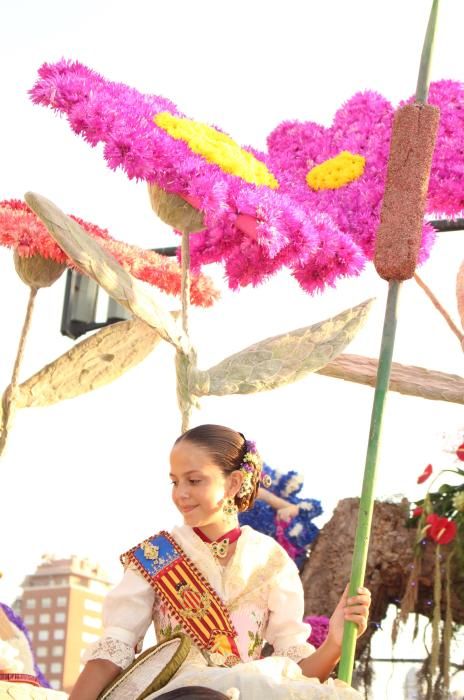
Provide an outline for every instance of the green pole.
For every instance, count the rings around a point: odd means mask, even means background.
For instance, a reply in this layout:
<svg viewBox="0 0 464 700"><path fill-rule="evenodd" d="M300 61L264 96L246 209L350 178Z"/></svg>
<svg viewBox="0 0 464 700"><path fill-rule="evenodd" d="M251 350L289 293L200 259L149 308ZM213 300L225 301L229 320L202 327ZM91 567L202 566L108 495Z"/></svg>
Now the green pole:
<svg viewBox="0 0 464 700"><path fill-rule="evenodd" d="M384 406L389 385L397 321L397 311L400 285L399 281L390 281L389 285L377 376L371 419L362 490L355 539L349 595L355 595L358 589L363 583L366 566L374 500L374 492L380 439ZM342 647L342 653L339 669L339 678L350 684L354 661L357 632L357 625L348 621L345 625Z"/></svg>
<svg viewBox="0 0 464 700"><path fill-rule="evenodd" d="M350 582L348 596L356 595L358 589L363 583L365 574L374 502L374 494L383 412L389 385L397 320L397 312L400 282L392 279L389 285L374 399L373 404L363 483L355 539ZM416 90L416 103L426 104L428 95L430 68L437 22L439 0L433 0L423 47ZM357 632L356 623L345 622L341 656L338 677L350 685L354 662Z"/></svg>

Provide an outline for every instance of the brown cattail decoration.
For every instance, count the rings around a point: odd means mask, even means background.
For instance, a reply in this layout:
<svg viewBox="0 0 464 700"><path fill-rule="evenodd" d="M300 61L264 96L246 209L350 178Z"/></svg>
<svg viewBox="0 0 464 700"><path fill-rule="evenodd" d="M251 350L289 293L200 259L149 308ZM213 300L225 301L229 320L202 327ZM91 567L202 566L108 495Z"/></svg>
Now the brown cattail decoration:
<svg viewBox="0 0 464 700"><path fill-rule="evenodd" d="M386 187L381 212L381 221L377 232L374 262L378 274L387 281L409 279L414 275L421 241L429 177L439 120L439 109L432 105L410 104L400 108L395 114L388 166Z"/></svg>

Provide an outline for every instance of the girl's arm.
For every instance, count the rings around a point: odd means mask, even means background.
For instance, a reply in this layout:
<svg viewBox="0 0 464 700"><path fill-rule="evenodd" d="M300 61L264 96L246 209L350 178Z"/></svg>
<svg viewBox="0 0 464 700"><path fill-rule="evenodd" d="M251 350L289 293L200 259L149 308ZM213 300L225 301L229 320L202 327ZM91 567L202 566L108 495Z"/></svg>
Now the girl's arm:
<svg viewBox="0 0 464 700"><path fill-rule="evenodd" d="M304 675L308 677L318 678L322 683L328 678L340 659L341 649L333 640L327 638L311 655L301 660L299 664Z"/></svg>
<svg viewBox="0 0 464 700"><path fill-rule="evenodd" d="M363 587L358 588L358 595L348 598L348 584L335 610L330 619L328 636L321 646L313 653L299 662L304 675L311 677L318 677L322 682L326 680L340 659L344 625L345 621L351 621L358 625L358 637L366 631L371 598L369 590Z"/></svg>
<svg viewBox="0 0 464 700"><path fill-rule="evenodd" d="M281 511L284 516L283 520L288 520L297 515L299 511L298 505L291 504L284 499L277 496L261 486L258 491L258 498L264 501L278 512Z"/></svg>
<svg viewBox="0 0 464 700"><path fill-rule="evenodd" d="M98 659L87 662L76 683L68 700L96 700L104 688L121 673L121 668L110 661L101 659Z"/></svg>

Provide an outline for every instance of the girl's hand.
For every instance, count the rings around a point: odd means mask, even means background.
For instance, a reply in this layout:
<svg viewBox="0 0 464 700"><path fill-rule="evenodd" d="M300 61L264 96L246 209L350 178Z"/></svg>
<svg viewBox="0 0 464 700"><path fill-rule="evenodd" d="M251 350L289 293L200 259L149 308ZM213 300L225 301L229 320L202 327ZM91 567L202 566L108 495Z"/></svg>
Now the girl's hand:
<svg viewBox="0 0 464 700"><path fill-rule="evenodd" d="M361 636L366 630L367 626L369 610L371 602L371 595L369 589L362 587L358 588L358 594L354 596L348 597L348 592L349 584L347 584L343 594L330 619L329 626L329 636L334 643L341 648L342 642L344 625L345 621L351 621L357 624L358 628L357 637Z"/></svg>
<svg viewBox="0 0 464 700"><path fill-rule="evenodd" d="M287 505L277 510L277 518L285 522L289 522L293 518L297 516L299 512L299 506L295 504L287 504Z"/></svg>

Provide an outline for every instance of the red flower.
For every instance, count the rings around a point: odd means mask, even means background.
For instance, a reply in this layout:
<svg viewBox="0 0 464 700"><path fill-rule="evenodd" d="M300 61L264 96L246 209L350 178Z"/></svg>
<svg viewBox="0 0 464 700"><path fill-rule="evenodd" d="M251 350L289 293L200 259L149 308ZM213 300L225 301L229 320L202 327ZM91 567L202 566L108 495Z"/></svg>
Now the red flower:
<svg viewBox="0 0 464 700"><path fill-rule="evenodd" d="M459 460L464 461L464 443L463 443L457 448L456 453L456 454Z"/></svg>
<svg viewBox="0 0 464 700"><path fill-rule="evenodd" d="M423 508L419 506L415 508L414 509L412 513L412 517L419 517L421 516L423 512Z"/></svg>
<svg viewBox="0 0 464 700"><path fill-rule="evenodd" d="M420 484L424 483L430 476L432 473L433 469L431 464L429 464L424 470L422 474L417 478L417 483Z"/></svg>
<svg viewBox="0 0 464 700"><path fill-rule="evenodd" d="M427 518L427 523L428 527L427 532L428 536L438 544L448 544L455 538L457 531L457 526L455 521L438 515L432 512Z"/></svg>
<svg viewBox="0 0 464 700"><path fill-rule="evenodd" d="M168 294L181 295L181 271L177 261L160 255L153 251L143 249L137 246L118 241L112 238L107 230L74 216L70 216L92 237L95 238L102 247L115 258L124 269L138 279L157 287ZM0 202L0 246L12 247L22 258L37 255L74 268L74 264L52 238L45 226L36 214L21 200L5 200ZM219 295L210 279L203 274L191 273L191 302L195 305L207 307L212 305Z"/></svg>

